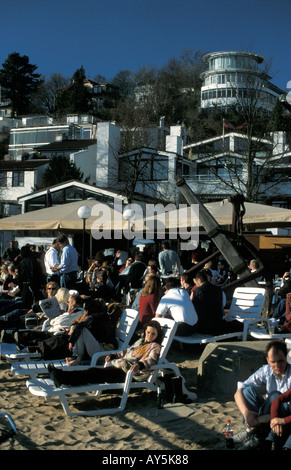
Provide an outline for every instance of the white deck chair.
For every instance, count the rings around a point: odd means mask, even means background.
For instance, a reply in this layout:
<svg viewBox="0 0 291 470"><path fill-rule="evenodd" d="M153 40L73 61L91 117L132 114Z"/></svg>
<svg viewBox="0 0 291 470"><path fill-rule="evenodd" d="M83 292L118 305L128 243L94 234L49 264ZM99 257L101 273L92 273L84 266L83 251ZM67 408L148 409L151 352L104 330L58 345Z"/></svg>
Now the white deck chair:
<svg viewBox="0 0 291 470"><path fill-rule="evenodd" d="M249 323L247 333L253 338L260 340L267 340L284 339L286 340L291 339L291 332L272 333L272 327L273 325L271 319L263 318Z"/></svg>
<svg viewBox="0 0 291 470"><path fill-rule="evenodd" d="M17 361L23 360L27 361L38 360L36 359L41 359L42 356L40 352L30 352L25 348L24 348L20 351L15 343L0 343L0 355L4 355L6 359L11 362L16 360ZM46 331L48 329L49 325L49 319L45 320L42 326L42 331ZM9 329L6 330L9 331ZM13 329L10 330L13 331Z"/></svg>
<svg viewBox="0 0 291 470"><path fill-rule="evenodd" d="M235 289L229 311L226 317L227 321L236 320L243 322L244 327L243 331L229 333L218 335L205 334L195 333L189 336L175 336L175 340L181 343L188 344L204 344L236 338L246 341L248 332L248 328L251 323L260 319L262 310L266 297L266 289L262 288L243 287L239 287Z"/></svg>
<svg viewBox="0 0 291 470"><path fill-rule="evenodd" d="M117 347L119 351L127 348L132 337L136 329L139 319L139 312L133 309L125 309L122 314L115 334L117 342ZM49 364L54 364L55 367L67 367L65 358L58 360L43 361L39 360L35 361L24 361L12 363L11 372L16 375L23 375L33 377L43 374L48 374L47 368ZM91 360L90 367L97 365L98 358L104 355L104 352L93 354ZM114 353L116 351L107 351L106 354ZM69 368L73 370L74 365Z"/></svg>
<svg viewBox="0 0 291 470"><path fill-rule="evenodd" d="M61 403L64 411L68 416L81 415L87 415L91 416L113 414L124 410L129 396L130 390L135 389L143 388L155 391L160 384L157 384L158 377L164 374L165 370L170 370L176 375L182 377L182 393L186 395L193 400L197 398L196 394L187 390L185 386L185 381L181 374L177 365L170 363L166 360L166 355L171 345L176 329L177 325L173 320L162 318L154 319L159 321L163 328L164 334L160 356L158 363L152 367L152 372L146 381L142 382L136 382L132 381L133 376L132 372L128 372L124 383L117 383L93 384L78 386L62 386L57 389L51 379L39 379L29 380L25 383L31 393L38 396L47 398L57 397ZM122 394L119 406L111 408L74 412L69 405L70 398L76 400L72 395L78 395L90 392L92 393L82 398L93 400L94 395L97 399L102 392L115 390L122 391ZM81 369L85 367L77 366ZM104 356L108 353L104 352Z"/></svg>

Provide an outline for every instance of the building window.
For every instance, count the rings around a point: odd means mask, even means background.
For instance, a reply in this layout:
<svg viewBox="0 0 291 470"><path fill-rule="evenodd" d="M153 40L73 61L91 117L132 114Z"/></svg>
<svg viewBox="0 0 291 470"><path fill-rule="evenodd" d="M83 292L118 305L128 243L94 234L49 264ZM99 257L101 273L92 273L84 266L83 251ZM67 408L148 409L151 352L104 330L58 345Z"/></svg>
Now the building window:
<svg viewBox="0 0 291 470"><path fill-rule="evenodd" d="M0 187L6 187L7 185L7 172L1 172L0 175Z"/></svg>
<svg viewBox="0 0 291 470"><path fill-rule="evenodd" d="M12 175L12 186L15 187L23 187L24 185L24 172L22 171L14 171Z"/></svg>

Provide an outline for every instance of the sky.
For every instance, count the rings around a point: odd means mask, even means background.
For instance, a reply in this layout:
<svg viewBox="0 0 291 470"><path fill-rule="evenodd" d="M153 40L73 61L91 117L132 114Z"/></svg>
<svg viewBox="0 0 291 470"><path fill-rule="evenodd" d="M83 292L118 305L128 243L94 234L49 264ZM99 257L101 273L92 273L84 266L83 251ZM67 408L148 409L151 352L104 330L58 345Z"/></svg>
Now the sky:
<svg viewBox="0 0 291 470"><path fill-rule="evenodd" d="M99 74L110 80L120 71L127 70L134 72L143 67L155 67L159 69L166 65L170 58L179 59L185 50L208 52L237 50L254 52L263 55L267 61L271 61L271 74L273 83L285 91L291 78L291 53L290 42L291 0L203 0L8 0L0 0L1 27L0 52L0 68L10 53L17 52L21 55L27 55L31 64L38 65L36 71L48 79L53 73L59 73L70 79L75 71L83 65L88 78L92 80Z"/></svg>

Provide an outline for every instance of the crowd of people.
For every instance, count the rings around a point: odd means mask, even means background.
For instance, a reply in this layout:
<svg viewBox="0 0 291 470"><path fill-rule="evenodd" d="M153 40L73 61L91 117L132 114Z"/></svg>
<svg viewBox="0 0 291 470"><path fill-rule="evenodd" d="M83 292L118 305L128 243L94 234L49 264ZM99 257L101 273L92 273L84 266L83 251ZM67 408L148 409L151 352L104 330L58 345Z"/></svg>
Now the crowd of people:
<svg viewBox="0 0 291 470"><path fill-rule="evenodd" d="M225 321L224 311L226 299L221 288L229 278L229 270L226 262L220 255L216 262L208 262L198 270L191 269L203 259L200 253L194 251L186 257L171 249L167 242L163 243L159 254L152 248L130 253L117 249L113 256L105 256L103 251L97 252L92 262L88 264L85 279L79 279L78 253L65 234L61 234L46 252L41 245L36 248L27 244L20 249L13 240L3 254L1 267L0 318L1 341L14 341L19 349L25 348L40 351L44 359L66 358L67 366L76 365L91 358L96 352L114 350L116 346L115 330L124 307L128 306L139 311L139 321L132 345L123 357L106 357L107 366L102 373L92 370L79 374L73 370L63 372L50 367L50 373L57 385L64 383L84 383L88 381L124 379L124 373L130 368L134 371L136 381L146 376L151 366L158 361L161 338L159 323L154 318L169 317L177 322L177 336L189 336L196 332L213 335L242 330L243 324L237 321ZM273 442L291 450L291 440L288 435L291 411L288 407L291 391L291 371L286 359L287 353L282 342L273 342L267 350L267 366L239 385L235 398L238 407L242 413L246 432L236 438L237 442L244 440L250 442L258 441L257 430L263 427L258 415L268 416L269 432L264 428L264 442ZM284 324L290 321L291 294L290 273L283 276L274 318ZM56 298L60 309L55 317L48 319L42 307L42 300ZM259 396L256 387L266 383L267 393L276 392L272 399L266 400ZM33 329L25 328L27 317L35 315L36 323ZM250 273L256 271L258 267L257 260L249 260ZM244 444L244 448L250 448L249 444ZM281 415L282 407L285 414Z"/></svg>

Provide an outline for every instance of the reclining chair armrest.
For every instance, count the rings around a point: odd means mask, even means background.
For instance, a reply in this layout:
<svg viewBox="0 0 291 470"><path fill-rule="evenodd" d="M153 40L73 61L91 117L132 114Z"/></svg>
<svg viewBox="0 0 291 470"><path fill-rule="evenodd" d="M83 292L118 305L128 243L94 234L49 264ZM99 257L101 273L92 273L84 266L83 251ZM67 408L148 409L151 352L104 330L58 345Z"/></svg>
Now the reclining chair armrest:
<svg viewBox="0 0 291 470"><path fill-rule="evenodd" d="M270 323L270 319L267 319L269 318L259 316L258 318L254 319L248 319L243 321L243 327L244 325L243 332L243 336L242 341L247 341L247 339L248 331L251 326L255 326L259 323L266 323L266 327L269 328Z"/></svg>
<svg viewBox="0 0 291 470"><path fill-rule="evenodd" d="M123 351L121 350L115 350L111 351L111 350L109 351L103 351L95 353L92 357L91 360L90 366L94 367L95 366L97 365L98 360L104 356L104 358L107 356L112 354L123 353Z"/></svg>

